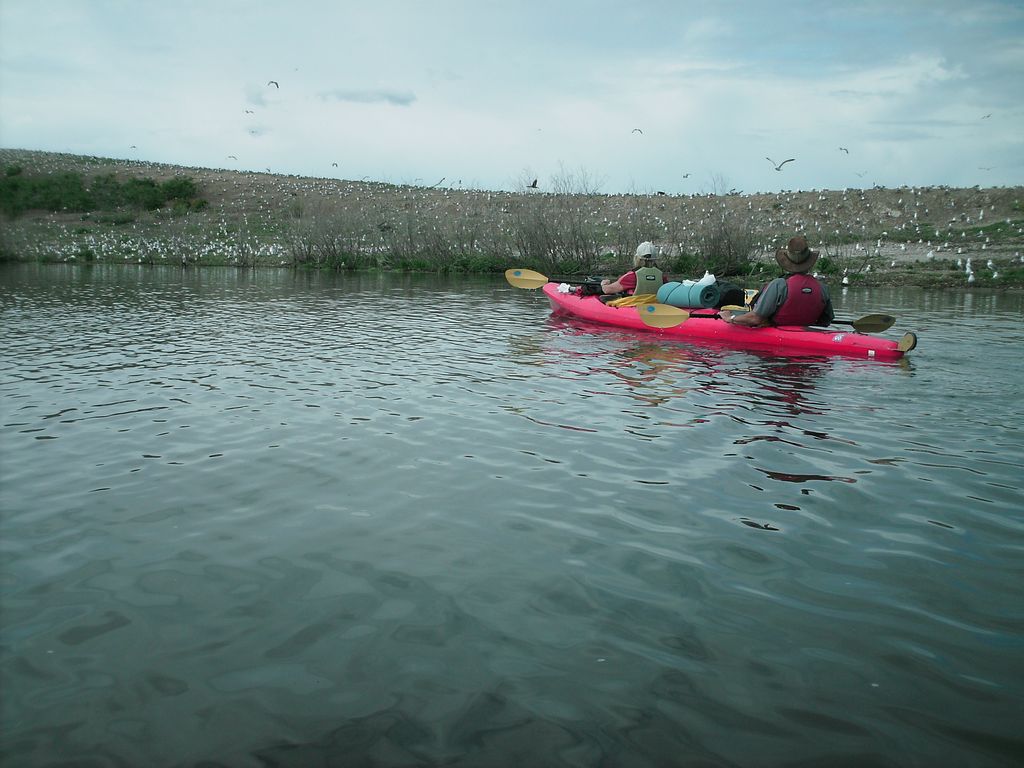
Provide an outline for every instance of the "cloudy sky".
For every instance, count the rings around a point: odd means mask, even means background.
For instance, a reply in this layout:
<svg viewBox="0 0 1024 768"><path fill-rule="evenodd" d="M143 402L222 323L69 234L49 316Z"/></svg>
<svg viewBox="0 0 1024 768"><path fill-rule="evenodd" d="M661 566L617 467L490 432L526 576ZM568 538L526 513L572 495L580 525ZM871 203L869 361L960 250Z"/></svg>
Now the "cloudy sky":
<svg viewBox="0 0 1024 768"><path fill-rule="evenodd" d="M537 177L541 190L560 184L606 192L685 193L914 185L993 186L1024 184L1024 3L1019 0L777 0L771 4L754 0L288 0L0 0L0 146L213 167L430 185L514 190Z"/></svg>

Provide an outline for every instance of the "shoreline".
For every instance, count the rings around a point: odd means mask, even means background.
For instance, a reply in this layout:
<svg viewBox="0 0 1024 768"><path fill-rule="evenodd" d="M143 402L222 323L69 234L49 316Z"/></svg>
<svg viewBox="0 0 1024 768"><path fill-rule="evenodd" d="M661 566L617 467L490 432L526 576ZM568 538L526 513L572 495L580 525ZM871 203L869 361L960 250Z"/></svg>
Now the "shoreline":
<svg viewBox="0 0 1024 768"><path fill-rule="evenodd" d="M535 268L547 273L588 274L596 270L612 272L626 267L636 243L649 238L662 246L665 271L678 275L699 274L708 250L708 227L724 221L731 229L724 234L738 238L744 272L718 275L755 283L774 270L773 249L799 231L822 253L820 278L833 285L906 285L1024 289L1024 187L955 189L942 187L791 191L759 194L685 195L516 192L394 185L380 182L288 176L221 169L210 169L0 148L0 168L21 167L26 174L80 173L87 178L109 173L121 180L192 178L209 205L201 211L177 214L168 209L129 212L53 213L34 211L3 219L1 247L8 261L127 263L361 270L494 273L513 266ZM968 282L967 259L971 260L974 282Z"/></svg>

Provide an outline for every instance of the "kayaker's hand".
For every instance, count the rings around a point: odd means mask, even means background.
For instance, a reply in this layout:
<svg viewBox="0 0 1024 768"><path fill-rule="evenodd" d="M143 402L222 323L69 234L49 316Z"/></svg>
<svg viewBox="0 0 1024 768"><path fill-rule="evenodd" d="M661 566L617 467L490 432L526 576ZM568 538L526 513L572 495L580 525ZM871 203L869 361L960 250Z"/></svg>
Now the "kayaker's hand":
<svg viewBox="0 0 1024 768"><path fill-rule="evenodd" d="M729 310L722 310L719 314L721 319L727 323L731 322L732 316L733 318L733 313Z"/></svg>

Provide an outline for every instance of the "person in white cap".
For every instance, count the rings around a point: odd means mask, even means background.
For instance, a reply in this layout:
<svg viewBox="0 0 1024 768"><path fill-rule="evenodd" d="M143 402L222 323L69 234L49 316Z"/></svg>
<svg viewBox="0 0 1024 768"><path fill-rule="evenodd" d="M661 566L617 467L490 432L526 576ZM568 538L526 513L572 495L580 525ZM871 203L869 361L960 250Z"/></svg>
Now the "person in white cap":
<svg viewBox="0 0 1024 768"><path fill-rule="evenodd" d="M645 241L637 247L633 262L633 269L623 275L614 281L606 279L601 281L602 290L605 295L616 294L656 294L658 289L663 283L667 282L667 278L657 266L656 261L657 250L652 242Z"/></svg>
<svg viewBox="0 0 1024 768"><path fill-rule="evenodd" d="M790 239L786 249L777 249L776 260L786 273L783 277L775 278L760 291L751 311L739 315L726 310L721 311L721 319L733 324L754 327L769 325L828 326L835 317L828 288L809 273L819 256L819 252L810 250L806 238L797 236Z"/></svg>

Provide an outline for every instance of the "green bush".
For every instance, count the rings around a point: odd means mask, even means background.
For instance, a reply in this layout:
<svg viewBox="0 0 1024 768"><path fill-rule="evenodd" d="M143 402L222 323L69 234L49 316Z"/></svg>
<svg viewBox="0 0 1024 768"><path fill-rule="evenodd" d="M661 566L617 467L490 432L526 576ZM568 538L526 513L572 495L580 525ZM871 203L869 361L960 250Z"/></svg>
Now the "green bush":
<svg viewBox="0 0 1024 768"><path fill-rule="evenodd" d="M164 200L168 201L183 200L187 201L192 199L198 197L199 191L193 179L186 177L177 177L163 183L160 187Z"/></svg>
<svg viewBox="0 0 1024 768"><path fill-rule="evenodd" d="M157 183L151 179L130 179L124 184L123 191L124 201L129 205L147 210L155 210L163 205L166 199Z"/></svg>
<svg viewBox="0 0 1024 768"><path fill-rule="evenodd" d="M84 211L89 209L89 198L79 175L66 173L55 176L50 176L33 179L25 177L19 174L7 175L0 181L0 210L10 215L17 215L29 209L43 209L53 211Z"/></svg>
<svg viewBox="0 0 1024 768"><path fill-rule="evenodd" d="M111 210L121 206L123 201L122 196L122 187L113 174L104 174L94 178L90 186L90 191L95 209L106 210Z"/></svg>
<svg viewBox="0 0 1024 768"><path fill-rule="evenodd" d="M0 210L9 215L14 216L26 210L25 203L26 190L24 180L18 175L7 175L0 183Z"/></svg>
<svg viewBox="0 0 1024 768"><path fill-rule="evenodd" d="M697 274L702 267L702 261L697 255L693 254L680 252L678 256L672 260L667 265L667 271L673 275L688 279Z"/></svg>
<svg viewBox="0 0 1024 768"><path fill-rule="evenodd" d="M68 172L54 175L29 177L24 175L19 167L10 166L0 180L0 211L13 217L30 210L86 212L96 210L114 210L125 207L153 210L163 207L169 201L182 201L189 210L200 210L208 203L199 197L199 190L191 178L179 177L160 184L151 179L131 179L121 184L113 174L97 175L87 187L81 174Z"/></svg>
<svg viewBox="0 0 1024 768"><path fill-rule="evenodd" d="M178 216L187 214L193 211L197 211L205 209L208 205L208 201L200 198L191 200L187 199L176 198L171 201L171 207L172 215Z"/></svg>

